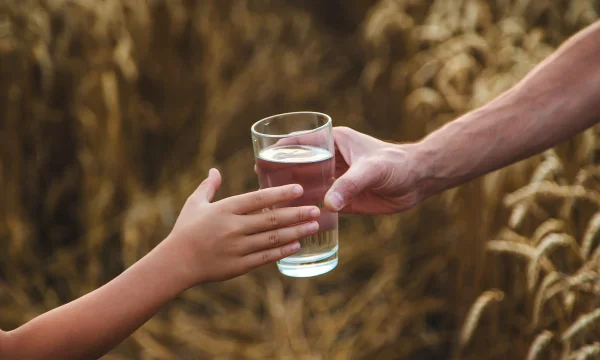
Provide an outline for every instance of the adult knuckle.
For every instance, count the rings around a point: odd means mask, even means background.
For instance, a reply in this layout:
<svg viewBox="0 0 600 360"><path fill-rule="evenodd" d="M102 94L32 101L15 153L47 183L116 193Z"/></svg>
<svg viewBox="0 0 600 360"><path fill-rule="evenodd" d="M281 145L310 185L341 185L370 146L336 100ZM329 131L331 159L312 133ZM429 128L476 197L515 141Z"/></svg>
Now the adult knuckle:
<svg viewBox="0 0 600 360"><path fill-rule="evenodd" d="M271 253L268 251L265 252L261 254L261 259L263 263L268 263L270 261L271 257Z"/></svg>
<svg viewBox="0 0 600 360"><path fill-rule="evenodd" d="M356 193L359 187L358 186L357 181L353 178L342 178L340 181L340 185L343 192L347 194L351 194Z"/></svg>

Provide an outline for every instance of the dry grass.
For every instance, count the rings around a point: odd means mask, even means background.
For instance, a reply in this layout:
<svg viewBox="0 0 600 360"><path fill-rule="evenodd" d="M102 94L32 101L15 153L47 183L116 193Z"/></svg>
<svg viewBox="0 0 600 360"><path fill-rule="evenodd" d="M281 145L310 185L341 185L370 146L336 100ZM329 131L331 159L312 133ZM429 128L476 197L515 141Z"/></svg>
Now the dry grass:
<svg viewBox="0 0 600 360"><path fill-rule="evenodd" d="M381 138L397 141L414 141L471 108L478 107L515 83L570 35L598 18L599 2L590 0L531 1L525 0L341 0L322 2L278 0L181 1L8 0L0 2L0 253L0 327L8 330L47 310L79 296L109 280L156 245L171 227L184 200L212 165L221 169L225 180L219 198L257 188L248 128L258 118L280 112L307 109L330 113L336 125L346 125ZM198 287L185 293L109 355L108 359L287 358L301 359L390 358L417 359L479 359L584 357L597 355L598 262L600 255L597 238L599 195L596 133L593 129L554 149L434 197L409 213L385 217L344 217L341 222L340 266L327 276L303 280L283 278L272 265L226 283Z"/></svg>

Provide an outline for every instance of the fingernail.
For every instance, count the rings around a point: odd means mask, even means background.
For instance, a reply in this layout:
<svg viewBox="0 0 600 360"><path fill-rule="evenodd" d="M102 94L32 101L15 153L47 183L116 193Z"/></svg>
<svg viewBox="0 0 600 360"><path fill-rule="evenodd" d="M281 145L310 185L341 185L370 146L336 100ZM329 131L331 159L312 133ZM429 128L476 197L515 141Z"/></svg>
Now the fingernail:
<svg viewBox="0 0 600 360"><path fill-rule="evenodd" d="M332 206L337 210L341 209L343 205L343 200L342 196L338 193L336 192L334 192L328 195L328 199Z"/></svg>
<svg viewBox="0 0 600 360"><path fill-rule="evenodd" d="M303 190L301 186L299 185L295 185L293 188L293 190L294 194L298 195L302 194Z"/></svg>
<svg viewBox="0 0 600 360"><path fill-rule="evenodd" d="M292 251L296 251L300 249L300 244L298 242L294 242L296 243L293 243L290 247Z"/></svg>
<svg viewBox="0 0 600 360"><path fill-rule="evenodd" d="M308 224L307 227L308 232L312 233L318 230L318 224L315 222L311 222L313 223Z"/></svg>
<svg viewBox="0 0 600 360"><path fill-rule="evenodd" d="M319 216L320 211L319 210L318 208L315 208L310 211L310 215L311 217L315 217Z"/></svg>

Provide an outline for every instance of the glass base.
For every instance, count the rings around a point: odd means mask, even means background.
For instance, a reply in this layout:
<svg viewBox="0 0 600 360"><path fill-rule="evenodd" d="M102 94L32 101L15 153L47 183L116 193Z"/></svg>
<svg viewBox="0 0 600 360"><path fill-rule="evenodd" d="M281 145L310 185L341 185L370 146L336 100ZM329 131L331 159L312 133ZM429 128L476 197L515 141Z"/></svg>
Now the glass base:
<svg viewBox="0 0 600 360"><path fill-rule="evenodd" d="M324 274L334 269L338 263L338 247L336 246L333 250L320 256L317 260L312 256L308 258L304 259L296 257L288 258L283 259L277 262L278 270L284 275L292 277L312 277Z"/></svg>

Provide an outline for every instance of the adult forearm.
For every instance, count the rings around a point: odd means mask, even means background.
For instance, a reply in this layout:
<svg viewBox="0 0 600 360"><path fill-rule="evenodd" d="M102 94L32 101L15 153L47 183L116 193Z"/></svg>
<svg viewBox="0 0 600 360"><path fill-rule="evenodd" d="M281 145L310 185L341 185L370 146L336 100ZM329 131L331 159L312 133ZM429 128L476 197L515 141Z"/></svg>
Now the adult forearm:
<svg viewBox="0 0 600 360"><path fill-rule="evenodd" d="M4 343L0 343L0 353L9 359L91 359L100 357L122 341L149 319L165 304L185 288L172 263L174 254L168 254L169 250L163 242L159 247L131 267L122 274L104 286L72 302L41 315L15 330L5 334ZM159 257L158 250L163 251Z"/></svg>
<svg viewBox="0 0 600 360"><path fill-rule="evenodd" d="M551 56L535 68L514 87L486 105L451 122L429 135L417 145L416 159L423 169L421 175L425 196L453 187L477 177L543 151L564 141L596 123L600 118L600 43L600 21L569 39Z"/></svg>

